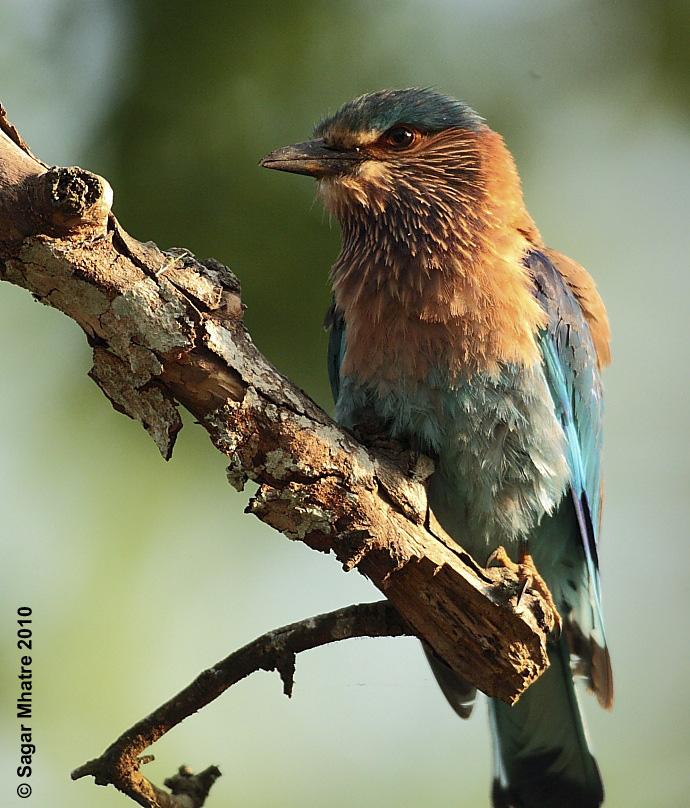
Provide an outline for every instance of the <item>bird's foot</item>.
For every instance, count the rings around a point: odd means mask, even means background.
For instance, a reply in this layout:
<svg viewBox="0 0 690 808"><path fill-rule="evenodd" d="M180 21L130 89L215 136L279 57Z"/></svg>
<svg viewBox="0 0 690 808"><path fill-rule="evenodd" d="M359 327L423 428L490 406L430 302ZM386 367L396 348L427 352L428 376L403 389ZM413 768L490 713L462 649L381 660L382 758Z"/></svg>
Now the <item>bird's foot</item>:
<svg viewBox="0 0 690 808"><path fill-rule="evenodd" d="M400 442L391 438L389 431L373 411L366 409L360 415L359 421L351 430L357 440L361 443L385 456L400 455L403 450Z"/></svg>
<svg viewBox="0 0 690 808"><path fill-rule="evenodd" d="M528 588L535 589L544 599L554 615L554 631L556 638L560 638L563 621L557 609L551 593L544 580L537 570L531 555L526 551L520 551L520 560L517 564L509 556L504 547L500 546L488 557L486 564L487 569L493 562L517 575L520 583L516 603L516 610L520 605L521 599Z"/></svg>
<svg viewBox="0 0 690 808"><path fill-rule="evenodd" d="M435 465L434 460L422 453L415 450L410 450L408 454L408 460L409 476L415 480L423 483L427 481L435 471Z"/></svg>
<svg viewBox="0 0 690 808"><path fill-rule="evenodd" d="M352 432L358 441L397 465L411 478L420 482L424 482L434 473L435 463L432 459L419 450L414 441L408 440L404 441L391 438L388 426L382 423L374 413L366 411L361 415L361 421L353 428Z"/></svg>
<svg viewBox="0 0 690 808"><path fill-rule="evenodd" d="M356 425L351 431L357 440L368 448L388 459L396 460L402 456L404 450L399 441L391 438L382 429L378 429L368 424Z"/></svg>

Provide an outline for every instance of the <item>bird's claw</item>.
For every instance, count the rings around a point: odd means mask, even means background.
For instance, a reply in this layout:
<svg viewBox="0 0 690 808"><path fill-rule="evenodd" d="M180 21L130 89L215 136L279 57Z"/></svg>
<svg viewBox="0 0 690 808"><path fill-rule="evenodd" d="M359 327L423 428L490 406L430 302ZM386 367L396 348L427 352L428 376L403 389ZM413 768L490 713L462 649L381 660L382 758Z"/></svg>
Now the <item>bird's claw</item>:
<svg viewBox="0 0 690 808"><path fill-rule="evenodd" d="M560 638L562 630L563 621L557 609L551 593L542 577L537 570L531 555L525 551L521 551L519 563L514 562L509 556L504 547L500 546L489 555L486 564L487 569L494 562L517 575L520 582L516 600L515 609L519 609L521 600L525 592L531 588L537 591L547 603L554 616L554 627L553 631L556 639Z"/></svg>
<svg viewBox="0 0 690 808"><path fill-rule="evenodd" d="M486 562L485 567L488 569L495 560L498 564L498 565L511 571L517 574L518 569L518 565L511 560L503 546L498 546L489 556Z"/></svg>
<svg viewBox="0 0 690 808"><path fill-rule="evenodd" d="M527 575L520 581L516 599L516 610L520 607L521 600L526 590L533 586L533 579L531 575Z"/></svg>
<svg viewBox="0 0 690 808"><path fill-rule="evenodd" d="M408 462L409 460L409 476L415 480L420 482L424 482L429 479L434 472L435 468L435 464L433 460L426 455L415 450L409 452Z"/></svg>

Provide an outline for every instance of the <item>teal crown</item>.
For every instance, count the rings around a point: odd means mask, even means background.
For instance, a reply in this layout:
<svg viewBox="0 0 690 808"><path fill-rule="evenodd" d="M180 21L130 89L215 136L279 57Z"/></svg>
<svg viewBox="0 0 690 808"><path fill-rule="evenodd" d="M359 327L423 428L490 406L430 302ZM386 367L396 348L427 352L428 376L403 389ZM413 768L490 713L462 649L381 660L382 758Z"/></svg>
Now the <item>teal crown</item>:
<svg viewBox="0 0 690 808"><path fill-rule="evenodd" d="M314 137L322 137L334 126L351 131L385 131L397 124L404 124L423 132L436 132L451 128L460 128L478 131L485 121L468 106L462 102L428 88L410 88L394 90L384 90L363 95L343 105L340 109L317 124L314 130Z"/></svg>

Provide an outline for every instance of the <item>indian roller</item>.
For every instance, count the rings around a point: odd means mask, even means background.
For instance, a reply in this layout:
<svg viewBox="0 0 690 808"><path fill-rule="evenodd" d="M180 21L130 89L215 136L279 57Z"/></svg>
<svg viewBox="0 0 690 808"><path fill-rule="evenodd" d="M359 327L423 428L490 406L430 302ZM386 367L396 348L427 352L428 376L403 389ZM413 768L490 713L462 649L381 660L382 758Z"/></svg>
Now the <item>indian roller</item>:
<svg viewBox="0 0 690 808"><path fill-rule="evenodd" d="M352 430L373 419L382 432L432 457L436 466L427 486L430 506L442 527L480 563L529 563L535 574L524 581L545 581L563 623L548 639L549 669L511 706L490 698L489 709L494 751L493 808L595 808L603 803L603 784L587 738L573 680L580 675L605 709L612 708L613 683L601 612L597 546L601 504L602 368L609 363L609 329L605 308L589 274L573 260L547 247L524 205L519 175L504 141L468 105L429 89L414 88L370 93L349 102L316 126L311 140L274 151L261 161L264 167L316 177L319 197L341 226L343 246L332 268L333 303L326 320L330 331L328 363L337 421ZM476 690L427 650L433 672L446 698L461 717L469 716Z"/></svg>

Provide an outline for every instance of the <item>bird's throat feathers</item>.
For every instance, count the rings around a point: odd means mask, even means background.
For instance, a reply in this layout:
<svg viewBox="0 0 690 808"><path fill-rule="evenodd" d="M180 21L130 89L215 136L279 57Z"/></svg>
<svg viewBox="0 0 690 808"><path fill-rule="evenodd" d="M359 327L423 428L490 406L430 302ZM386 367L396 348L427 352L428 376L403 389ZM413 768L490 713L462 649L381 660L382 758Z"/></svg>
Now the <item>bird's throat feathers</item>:
<svg viewBox="0 0 690 808"><path fill-rule="evenodd" d="M320 181L319 196L341 224L343 245L332 271L336 306L344 313L348 331L342 373L383 385L422 381L434 367L454 379L482 372L498 375L502 363L532 366L539 358L535 335L545 324L545 315L532 293L532 283L522 260L528 249L541 244L539 233L524 206L518 173L501 137L483 125L477 131L453 129L427 135L417 149L400 157L373 154L349 174Z"/></svg>

